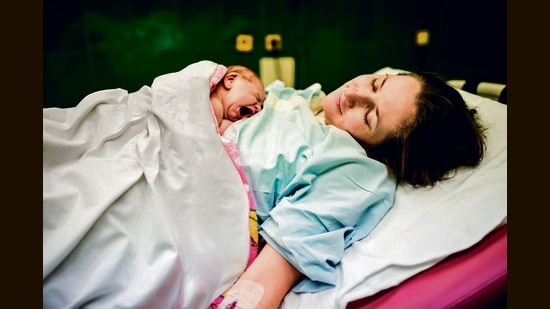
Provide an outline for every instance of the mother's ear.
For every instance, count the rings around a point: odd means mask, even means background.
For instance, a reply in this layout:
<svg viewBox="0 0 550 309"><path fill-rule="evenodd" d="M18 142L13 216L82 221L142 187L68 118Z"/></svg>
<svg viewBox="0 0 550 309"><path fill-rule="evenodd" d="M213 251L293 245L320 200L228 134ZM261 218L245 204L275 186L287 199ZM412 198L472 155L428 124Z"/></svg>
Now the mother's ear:
<svg viewBox="0 0 550 309"><path fill-rule="evenodd" d="M229 72L231 73L227 73L223 80L224 82L224 87L227 89L231 89L235 81L239 76L239 73L235 72Z"/></svg>

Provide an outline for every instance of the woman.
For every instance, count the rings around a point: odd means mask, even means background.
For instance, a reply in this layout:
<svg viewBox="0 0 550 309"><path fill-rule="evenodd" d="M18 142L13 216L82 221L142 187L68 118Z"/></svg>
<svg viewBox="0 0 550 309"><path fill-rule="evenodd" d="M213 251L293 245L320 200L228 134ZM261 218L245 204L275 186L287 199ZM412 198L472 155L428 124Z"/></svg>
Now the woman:
<svg viewBox="0 0 550 309"><path fill-rule="evenodd" d="M277 131L285 131L284 127L300 124L296 127L287 128L285 133L275 136L274 141L285 140L272 147L285 147L289 144L297 144L299 149L309 149L296 155L297 161L303 156L305 162L315 161L315 141L308 145L304 139L294 138L300 134L321 136L318 142L323 144L329 135L345 132L340 138L347 136L355 141L358 149L363 149L369 158L383 163L396 182L407 182L416 186L429 186L452 176L452 171L461 166L475 166L482 160L484 151L483 127L477 122L475 110L470 110L458 92L435 75L405 73L396 75L361 75L351 80L326 96L320 116L327 123L317 131L303 128L302 122L312 120L297 103L295 107L271 106L269 94L262 114L269 113L270 108L278 111L291 109L297 111L298 116L289 113L271 124L264 124L264 128L281 124ZM340 208L330 209L325 217L315 215L307 211L312 206L303 207L293 212L294 204L282 202L291 197L298 205L301 199L294 196L300 190L308 192L302 195L311 199L311 192L301 183L293 187L275 192L276 201L269 204L272 197L264 198L265 192L256 192L255 197L260 221L260 234L266 239L267 243L251 266L245 271L220 304L220 308L277 308L288 290L314 292L331 286L330 270L323 269L339 262L342 252L323 251L327 239L303 248L288 241L296 233L295 242L301 243L319 235L303 234L301 227L305 226L311 230L310 222L317 222L330 233L339 229L332 229L326 218L340 215ZM260 153L248 153L249 145L259 141L253 133L257 128L252 121L248 120L230 127L226 136L236 141L239 145L248 176L252 183L263 181L261 173L254 173L257 162L252 158L262 155L262 160L277 164L286 164L276 159L270 160L268 151ZM359 220L352 223L338 218L340 224L354 224L364 227L345 231L351 234L364 229L365 224ZM315 261L300 257L310 251L323 256ZM266 89L283 96L288 89ZM339 156L349 156L344 149L338 148ZM323 188L312 181L308 188ZM341 240L345 243L340 249L349 246L352 240ZM292 166L302 177L301 166ZM321 150L321 156L333 148L326 147ZM327 255L331 257L325 266L322 261ZM291 220L297 228L284 224ZM304 93L293 93L286 97L293 97ZM267 120L257 118L258 125ZM316 277L318 273L328 273L323 277ZM316 212L324 212L326 208L318 208ZM263 188L251 188L255 191L262 191ZM358 235L354 241L365 235ZM375 226L370 226L367 233Z"/></svg>

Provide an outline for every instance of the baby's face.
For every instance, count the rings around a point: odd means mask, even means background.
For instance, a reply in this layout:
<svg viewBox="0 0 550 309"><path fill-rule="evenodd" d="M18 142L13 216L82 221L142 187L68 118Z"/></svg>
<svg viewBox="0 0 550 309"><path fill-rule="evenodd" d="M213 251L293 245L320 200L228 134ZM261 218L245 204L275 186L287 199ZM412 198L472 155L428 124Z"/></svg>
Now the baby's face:
<svg viewBox="0 0 550 309"><path fill-rule="evenodd" d="M266 96L264 87L259 79L254 79L254 81L250 81L242 77L238 77L235 81L232 88L226 93L226 97L223 100L224 118L232 121L236 121L241 119L250 117L261 110Z"/></svg>

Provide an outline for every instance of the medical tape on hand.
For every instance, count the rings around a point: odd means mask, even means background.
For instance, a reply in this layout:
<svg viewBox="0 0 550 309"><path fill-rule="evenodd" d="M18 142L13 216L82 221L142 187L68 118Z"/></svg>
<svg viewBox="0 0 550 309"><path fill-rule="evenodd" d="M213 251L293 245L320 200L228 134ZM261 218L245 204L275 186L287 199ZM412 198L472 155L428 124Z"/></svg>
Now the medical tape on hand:
<svg viewBox="0 0 550 309"><path fill-rule="evenodd" d="M238 309L252 309L256 308L264 294L264 290L263 286L259 284L249 280L244 280L240 279L236 283L225 297L221 305L220 304L220 309L229 309L233 308Z"/></svg>

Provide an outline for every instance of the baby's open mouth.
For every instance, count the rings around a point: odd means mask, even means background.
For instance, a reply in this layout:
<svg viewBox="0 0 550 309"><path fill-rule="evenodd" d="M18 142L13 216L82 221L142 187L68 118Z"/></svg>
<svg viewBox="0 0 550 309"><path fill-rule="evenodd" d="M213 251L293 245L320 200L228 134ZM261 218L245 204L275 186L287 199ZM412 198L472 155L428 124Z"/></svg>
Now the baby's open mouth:
<svg viewBox="0 0 550 309"><path fill-rule="evenodd" d="M239 111L241 116L245 116L253 114L253 111L249 108L245 106L244 106L242 107L241 107Z"/></svg>

